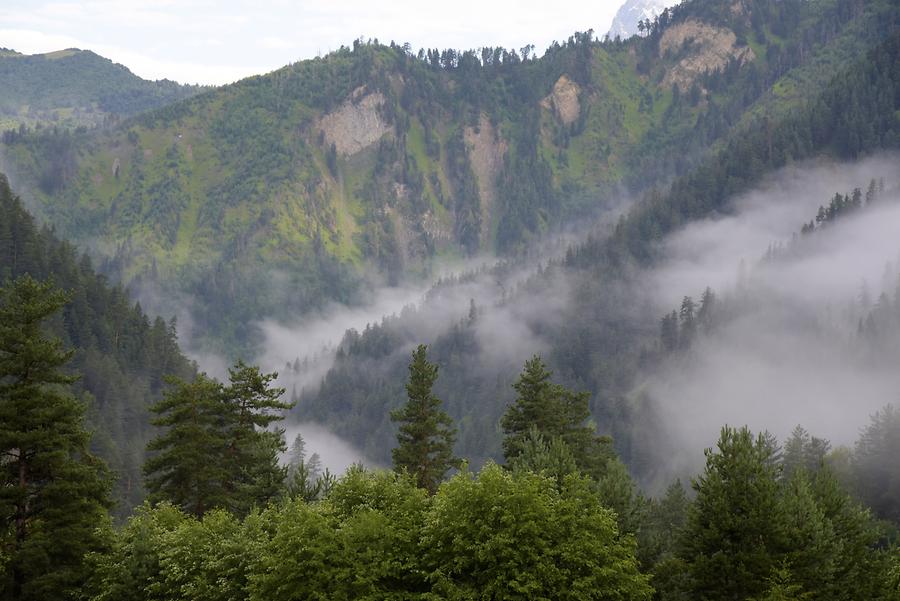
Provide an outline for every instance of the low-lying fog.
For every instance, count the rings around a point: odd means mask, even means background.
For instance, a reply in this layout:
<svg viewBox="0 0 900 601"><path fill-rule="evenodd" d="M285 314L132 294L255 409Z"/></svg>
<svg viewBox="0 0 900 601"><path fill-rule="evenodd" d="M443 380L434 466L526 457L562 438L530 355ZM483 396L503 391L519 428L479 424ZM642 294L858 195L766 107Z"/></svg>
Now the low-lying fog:
<svg viewBox="0 0 900 601"><path fill-rule="evenodd" d="M662 368L642 376L634 397L649 398L665 430L645 438L659 458L658 480L693 474L703 464L702 448L713 445L723 424L748 425L756 431L767 429L783 440L798 422L815 435L830 439L835 444L852 444L870 414L886 404L900 402L900 369L867 359L856 336L857 323L867 310L865 298L877 299L883 290L892 298L900 269L900 157L887 155L852 164L824 163L791 167L770 178L752 192L733 199L727 212L679 229L663 242L665 261L639 278L644 302L658 312L645 318L653 321L680 305L684 295L697 299L708 285L721 300L752 299L749 307L708 335L699 337L687 355L666 362ZM359 330L413 304L421 309L404 313L409 329L425 344L466 315L470 299L487 310L476 326L486 369L517 364L546 346L538 332L565 314L573 284L562 274L550 293L534 298L521 294L513 304L499 302L542 261L502 277L489 268L428 293L431 285L379 289L365 307L335 306L291 324L262 321L266 351L255 360L266 370L278 370L289 393L316 386L333 363L334 352L348 328ZM885 190L878 203L826 226L771 262L761 260L772 245L787 245L836 193L846 194L858 187L865 192L871 179L884 179ZM298 430L305 436L308 453L318 452L328 468L338 472L364 457L340 439L311 424L287 424L288 444ZM203 357L203 366L215 367L214 357ZM284 369L298 358L302 369ZM562 254L558 244L552 254Z"/></svg>
<svg viewBox="0 0 900 601"><path fill-rule="evenodd" d="M782 441L797 424L837 445L851 445L873 412L890 403L900 403L900 371L896 363L873 360L857 336L858 323L883 291L893 299L900 274L900 159L895 154L850 165L825 165L786 169L751 193L734 200L734 214L690 224L665 241L666 262L649 275L649 290L672 309L688 294L696 300L707 285L721 297L750 299L750 308L708 336L700 337L686 358L670 362L644 384L644 391L654 400L669 439L662 456L672 458L666 472L693 474L702 462L701 448L713 445L722 424L749 425L754 431L769 430ZM884 178L885 191L873 205L839 219L804 239L775 261L760 261L771 243L787 243L838 192L845 195L858 187L864 192L872 179Z"/></svg>

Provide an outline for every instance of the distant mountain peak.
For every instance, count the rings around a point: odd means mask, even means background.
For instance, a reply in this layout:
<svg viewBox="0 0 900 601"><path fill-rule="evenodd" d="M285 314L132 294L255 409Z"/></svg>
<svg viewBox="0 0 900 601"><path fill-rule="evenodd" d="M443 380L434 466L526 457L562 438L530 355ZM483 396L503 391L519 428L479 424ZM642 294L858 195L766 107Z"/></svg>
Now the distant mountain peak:
<svg viewBox="0 0 900 601"><path fill-rule="evenodd" d="M626 39L639 33L637 25L639 21L648 19L652 20L666 8L678 3L677 0L627 0L620 8L613 20L612 25L608 34L611 39L617 36Z"/></svg>

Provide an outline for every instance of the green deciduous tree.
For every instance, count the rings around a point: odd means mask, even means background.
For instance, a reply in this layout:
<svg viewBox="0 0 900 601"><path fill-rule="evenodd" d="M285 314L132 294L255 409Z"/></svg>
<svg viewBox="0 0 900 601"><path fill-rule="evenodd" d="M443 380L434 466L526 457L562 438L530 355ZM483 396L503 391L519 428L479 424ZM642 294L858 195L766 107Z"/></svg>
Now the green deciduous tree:
<svg viewBox="0 0 900 601"><path fill-rule="evenodd" d="M290 501L281 507L269 509L264 515L271 531L270 539L261 551L250 580L250 599L262 601L297 601L309 599L417 599L429 589L420 565L420 537L429 501L428 493L417 486L409 475L390 472L370 473L358 468L351 468L324 502L310 505L299 500Z"/></svg>
<svg viewBox="0 0 900 601"><path fill-rule="evenodd" d="M638 572L633 539L618 533L613 512L602 507L587 478L570 474L559 489L554 480L528 471L509 472L489 463L476 478L465 472L458 474L442 487L436 496L423 534L423 555L436 594L449 598L518 599L649 599L651 591L646 578Z"/></svg>
<svg viewBox="0 0 900 601"><path fill-rule="evenodd" d="M82 598L98 601L154 601L174 599L189 599L193 601L239 601L247 599L248 580L268 537L263 517L258 512L250 515L242 522L230 513L220 510L211 510L200 519L188 515L166 502L153 507L148 504L141 506L122 528L116 531L111 552L91 556L92 578L82 592Z"/></svg>
<svg viewBox="0 0 900 601"><path fill-rule="evenodd" d="M451 419L441 408L441 401L431 392L438 373L438 366L427 362L427 347L420 344L413 354L409 369L409 379L406 387L408 400L403 408L393 411L390 419L401 424L397 435L398 445L392 452L393 463L396 470L409 472L415 479L418 485L433 494L448 470L460 464L453 454L456 431Z"/></svg>
<svg viewBox="0 0 900 601"><path fill-rule="evenodd" d="M7 599L28 600L62 599L82 582L85 576L83 560L85 553L100 548L104 541L99 532L107 520L109 478L105 465L89 452L89 434L83 427L84 407L68 389L75 379L62 372L73 353L64 350L59 339L49 337L43 332L47 322L64 306L67 296L48 283L40 283L26 274L0 289L0 521L0 596Z"/></svg>

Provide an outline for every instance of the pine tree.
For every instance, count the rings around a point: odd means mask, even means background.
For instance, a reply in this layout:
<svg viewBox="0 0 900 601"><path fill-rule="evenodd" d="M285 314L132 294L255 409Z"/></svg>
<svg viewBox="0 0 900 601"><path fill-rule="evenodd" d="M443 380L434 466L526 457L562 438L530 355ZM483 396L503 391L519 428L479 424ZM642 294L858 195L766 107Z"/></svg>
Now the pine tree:
<svg viewBox="0 0 900 601"><path fill-rule="evenodd" d="M505 458L509 463L523 452L533 427L546 441L560 437L570 449L580 470L597 478L603 475L607 463L612 456L609 438L595 436L593 427L589 424L588 393L575 393L558 384L554 384L550 379L552 375L538 355L526 361L523 372L513 386L518 394L517 399L507 410L501 421L505 436L503 446Z"/></svg>
<svg viewBox="0 0 900 601"><path fill-rule="evenodd" d="M223 390L224 415L230 416L226 431L228 442L225 460L231 468L227 483L229 490L229 504L227 508L241 515L245 514L255 505L263 505L282 491L287 470L279 464L279 457L286 449L283 430L269 428L273 423L283 419L283 412L291 408L294 404L281 401L286 389L272 386L272 382L277 379L277 373L263 374L257 366L249 366L241 361L228 370L230 385Z"/></svg>
<svg viewBox="0 0 900 601"><path fill-rule="evenodd" d="M763 594L767 588L766 579L770 577L786 547L786 523L779 495L778 470L772 461L772 445L762 434L755 439L747 428L733 429L726 426L722 431L716 450L706 449L707 464L703 474L692 484L698 495L689 512L681 543L681 556L688 566L691 577L694 599L745 599Z"/></svg>
<svg viewBox="0 0 900 601"><path fill-rule="evenodd" d="M419 345L412 355L412 360L409 366L409 380L406 386L408 401L404 407L391 413L391 420L401 424L397 436L398 446L391 452L395 470L408 472L414 477L418 486L434 494L447 471L460 463L453 453L456 431L451 419L441 408L441 401L431 392L438 373L438 366L427 361L427 346Z"/></svg>
<svg viewBox="0 0 900 601"><path fill-rule="evenodd" d="M147 446L155 454L146 461L144 468L148 490L152 501L169 501L189 513L200 517L213 508L225 508L239 515L246 514L255 505L263 505L282 491L286 470L278 464L279 455L286 450L281 429L267 429L274 422L283 418L281 412L292 405L279 400L285 389L270 386L277 374L262 374L258 368L239 362L229 370L230 383L227 387L202 373L189 383L173 378L169 380L171 388L150 410L158 415L153 424L167 429Z"/></svg>
<svg viewBox="0 0 900 601"><path fill-rule="evenodd" d="M889 404L871 417L871 423L864 428L853 452L853 466L855 478L855 492L879 517L900 523L900 462L896 461L900 453L900 411Z"/></svg>
<svg viewBox="0 0 900 601"><path fill-rule="evenodd" d="M321 460L317 453L313 453L307 458L305 441L299 432L292 443L289 455L289 463L287 467L287 493L292 498L300 498L307 502L316 501L326 496L335 482L335 478L327 468L322 473Z"/></svg>
<svg viewBox="0 0 900 601"><path fill-rule="evenodd" d="M43 329L47 321L63 307L67 296L48 283L40 283L26 274L0 290L0 458L0 513L3 521L0 542L0 597L21 600L63 598L66 592L79 587L85 576L83 558L87 552L99 550L103 542L98 530L107 520L109 478L105 465L89 452L90 434L83 428L84 406L68 390L75 378L64 374L62 369L72 356L72 352L63 350L61 340L45 336Z"/></svg>
<svg viewBox="0 0 900 601"><path fill-rule="evenodd" d="M782 462L784 479L789 480L797 470L804 470L810 474L817 472L825 463L825 459L830 449L830 441L812 436L798 424L792 432L784 446L784 453Z"/></svg>
<svg viewBox="0 0 900 601"><path fill-rule="evenodd" d="M665 316L661 320L660 340L663 349L670 352L676 349L678 345L679 334L678 325L678 315L674 310L672 313Z"/></svg>
<svg viewBox="0 0 900 601"><path fill-rule="evenodd" d="M144 469L150 500L154 502L168 501L190 514L200 517L213 508L227 506L227 493L225 488L229 467L224 462L228 441L223 427L222 388L220 383L202 373L189 383L169 377L170 388L161 400L149 409L159 416L152 421L155 426L166 428L165 432L150 442L148 449L152 454L145 463Z"/></svg>

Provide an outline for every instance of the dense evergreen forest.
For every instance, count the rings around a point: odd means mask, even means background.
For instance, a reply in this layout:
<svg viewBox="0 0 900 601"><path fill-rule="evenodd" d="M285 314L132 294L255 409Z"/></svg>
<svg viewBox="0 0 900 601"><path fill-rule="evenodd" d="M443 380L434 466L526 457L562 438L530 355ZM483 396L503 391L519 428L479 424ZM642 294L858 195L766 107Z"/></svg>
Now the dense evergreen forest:
<svg viewBox="0 0 900 601"><path fill-rule="evenodd" d="M161 601L531 599L800 601L900 600L900 207L900 7L893 0L688 0L642 24L640 37L608 40L584 31L536 56L533 49L436 50L359 40L329 55L199 94L197 89L142 81L87 51L26 58L0 50L0 71L19 59L16 94L49 94L48 103L82 102L128 119L16 127L3 134L0 156L22 198L0 174L0 600ZM423 281L440 259L473 257L486 251L499 260L440 280L418 302L270 372L264 327L339 303L352 306L376 289ZM339 475L301 433L286 439L296 421L327 427L383 469L356 464ZM231 367L214 377L189 359L177 335L223 354ZM763 358L799 373L760 389ZM190 330L169 315L189 303ZM864 425L849 434L841 419ZM741 251L720 251L724 237Z"/></svg>
<svg viewBox="0 0 900 601"><path fill-rule="evenodd" d="M126 68L88 50L68 49L46 54L26 55L0 47L0 77L5 83L0 93L0 126L4 130L31 127L49 124L65 127L95 127L172 103L199 93L203 88L198 86L182 85L166 80L153 82L141 79Z"/></svg>
<svg viewBox="0 0 900 601"><path fill-rule="evenodd" d="M73 392L86 406L88 427L94 431L91 449L110 466L115 476L113 496L117 504L115 513L123 517L146 497L140 474L150 430L147 407L160 397L166 375L189 377L195 370L177 345L176 324L157 317L152 321L121 287L113 285L93 268L90 259L70 244L59 239L51 229L38 226L17 197L13 195L5 177L0 177L0 280L9 281L27 275L39 280L50 282L65 293L67 301L64 308L49 321L49 328L74 354L66 367L79 377L73 385Z"/></svg>
<svg viewBox="0 0 900 601"><path fill-rule="evenodd" d="M659 330L653 303L641 289L641 274L663 260L661 239L685 223L730 210L725 201L749 189L768 172L821 154L855 159L880 149L896 148L900 142L896 111L900 105L898 61L900 38L896 35L834 76L820 94L773 122L764 114L748 130L738 129L715 156L672 184L667 193L652 192L612 229L570 248L562 260L551 263L524 282L504 291L504 296L470 313L469 299L435 288L433 304L387 318L361 332L349 331L338 349L335 363L322 381L296 393L298 415L326 422L373 457L386 461L392 429L386 417L399 395L398 377L404 368L406 349L424 339L431 343L436 357L452 376L439 389L450 404L449 413L461 423L460 451L478 460L499 456L500 448L495 429L510 393L504 382L512 377L520 360L514 349L497 357L489 341L498 316L511 315L548 348L546 358L570 387L591 392L591 409L600 426L617 440L618 449L633 470L650 473L657 459L631 444L637 440L654 419L653 410L633 394L648 366ZM485 289L484 281L502 280L505 265L490 274L470 274L475 289ZM561 290L568 290L563 307L556 307ZM442 316L435 334L436 315L456 315L455 321ZM543 299L536 308L533 299Z"/></svg>
<svg viewBox="0 0 900 601"><path fill-rule="evenodd" d="M113 529L103 515L109 505L108 474L102 461L89 453L83 406L62 367L73 355L43 327L66 304L66 295L26 274L4 285L0 310L0 413L3 417L2 573L0 593L8 599L147 599L472 598L673 599L696 598L773 599L896 599L900 593L900 552L892 545L896 524L880 523L842 487L828 443L798 427L782 447L770 434L725 427L715 448L706 450L706 469L691 482L692 495L677 481L656 501L638 493L606 437L597 436L588 420L588 398L555 383L539 356L529 360L513 386L516 396L503 417L505 466L489 463L475 474L452 456L453 425L431 388L440 373L420 345L409 363L406 407L392 416L401 423L391 472L372 472L356 466L336 481L325 474L314 483L299 440L291 464L280 466L277 453L286 451L283 430L256 429L281 419L283 389L272 387L274 376L239 363L230 371L228 387L202 374L189 381L170 378L171 386L153 409L163 430L148 446L154 453L143 466L153 497L122 526ZM855 447L847 476L896 516L896 462L891 461L900 446L900 418L890 406L875 416ZM450 468L459 471L441 484Z"/></svg>

